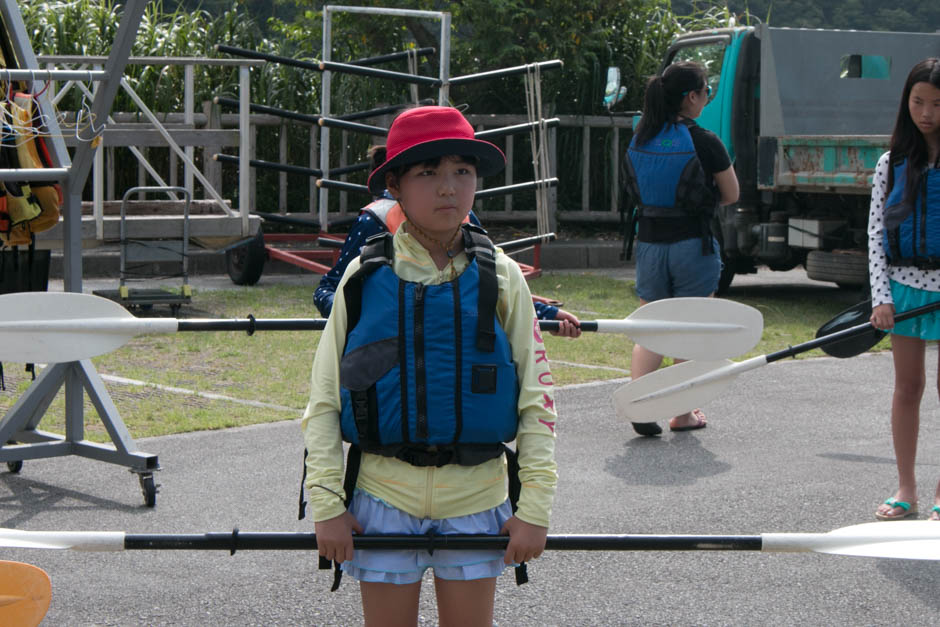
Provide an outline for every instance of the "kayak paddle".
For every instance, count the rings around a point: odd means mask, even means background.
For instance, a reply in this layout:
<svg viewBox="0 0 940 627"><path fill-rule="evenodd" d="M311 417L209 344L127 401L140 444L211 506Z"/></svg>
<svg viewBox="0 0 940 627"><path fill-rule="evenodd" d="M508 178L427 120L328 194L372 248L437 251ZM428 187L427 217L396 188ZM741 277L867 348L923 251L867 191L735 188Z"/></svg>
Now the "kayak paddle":
<svg viewBox="0 0 940 627"><path fill-rule="evenodd" d="M48 610L51 599L51 582L46 572L33 565L10 561L0 561L0 624L13 626L34 627L39 625Z"/></svg>
<svg viewBox="0 0 940 627"><path fill-rule="evenodd" d="M873 328L869 323L849 327L779 351L738 362L715 358L705 361L688 361L662 369L638 378L618 388L613 395L614 405L618 415L634 422L644 422L655 421L687 412L706 403L721 394L739 374L800 353L838 343L842 346L840 356L847 357L863 353L874 344L870 337ZM925 313L927 309L923 307L898 315L902 319ZM940 308L940 303L926 307ZM861 336L868 339L855 341Z"/></svg>
<svg viewBox="0 0 940 627"><path fill-rule="evenodd" d="M869 321L872 313L872 300L857 304L841 312L817 330L816 337L818 338L853 329L858 329L855 333L849 334L845 340L831 343L821 347L828 355L840 358L848 358L864 353L874 346L886 336L889 332L873 327ZM913 318L940 309L940 301L895 314L894 319L898 322Z"/></svg>
<svg viewBox="0 0 940 627"><path fill-rule="evenodd" d="M116 350L138 335L171 333L187 331L246 331L250 334L263 330L323 330L326 319L205 319L137 318L117 302L93 295L68 292L23 292L0 295L0 360L29 363L61 363L85 359ZM754 308L728 300L705 298L658 300L639 308L623 320L581 321L581 330L605 333L622 333L654 352L684 359L695 359L707 356L730 357L748 351L759 341L763 327L762 315ZM540 328L548 330L558 329L559 321L540 321Z"/></svg>
<svg viewBox="0 0 940 627"><path fill-rule="evenodd" d="M840 528L826 533L766 533L758 535L666 535L654 534L592 535L548 535L546 550L591 551L719 551L810 552L869 557L932 560L940 559L940 525L932 521L899 521L891 524L867 523ZM20 549L47 549L89 551L156 550L223 550L232 553L241 550L316 550L316 534L308 532L223 532L196 534L133 534L120 532L70 531L34 531L0 528L0 547ZM502 550L508 545L509 536L453 535L416 536L354 536L354 547L360 549L475 550Z"/></svg>

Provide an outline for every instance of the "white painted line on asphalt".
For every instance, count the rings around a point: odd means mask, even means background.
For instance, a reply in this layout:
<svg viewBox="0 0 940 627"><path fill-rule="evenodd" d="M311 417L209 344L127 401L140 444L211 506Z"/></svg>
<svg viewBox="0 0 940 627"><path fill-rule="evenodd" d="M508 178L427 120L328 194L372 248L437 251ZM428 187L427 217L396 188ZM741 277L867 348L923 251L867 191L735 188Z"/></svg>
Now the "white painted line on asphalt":
<svg viewBox="0 0 940 627"><path fill-rule="evenodd" d="M296 412L304 411L301 409L293 408L275 404L266 403L258 401L241 399L213 393L201 392L189 389L162 385L113 375L100 374L102 379L108 381L121 384L151 387L163 391L188 395L195 395L206 399L226 401L260 408Z"/></svg>
<svg viewBox="0 0 940 627"><path fill-rule="evenodd" d="M557 360L549 358L549 363L567 366L588 369L606 370L628 374L631 371L613 367L582 364Z"/></svg>

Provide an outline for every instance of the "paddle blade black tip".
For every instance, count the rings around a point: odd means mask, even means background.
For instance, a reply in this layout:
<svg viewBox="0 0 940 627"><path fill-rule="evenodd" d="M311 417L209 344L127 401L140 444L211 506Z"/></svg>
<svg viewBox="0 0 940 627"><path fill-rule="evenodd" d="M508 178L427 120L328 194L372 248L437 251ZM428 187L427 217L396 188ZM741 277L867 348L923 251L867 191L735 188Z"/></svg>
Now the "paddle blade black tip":
<svg viewBox="0 0 940 627"><path fill-rule="evenodd" d="M869 329L841 340L830 342L819 347L828 355L839 358L849 358L864 353L884 338L886 332L873 328ZM855 305L841 312L818 329L816 333L816 339L829 335L868 323L872 312L872 304L870 300Z"/></svg>

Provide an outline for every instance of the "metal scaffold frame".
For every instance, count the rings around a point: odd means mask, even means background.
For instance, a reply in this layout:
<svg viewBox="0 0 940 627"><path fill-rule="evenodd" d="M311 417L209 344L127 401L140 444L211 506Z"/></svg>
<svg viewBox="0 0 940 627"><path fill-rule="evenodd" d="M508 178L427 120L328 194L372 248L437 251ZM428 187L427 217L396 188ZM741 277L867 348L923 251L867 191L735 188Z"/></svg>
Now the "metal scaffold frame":
<svg viewBox="0 0 940 627"><path fill-rule="evenodd" d="M334 13L353 13L422 18L440 20L439 74L438 104L442 105L447 102L449 83L451 14L446 12L366 7L324 5L323 10L322 53L322 61L327 64L331 63L332 53L332 17ZM321 108L320 115L327 118L331 116L332 80L331 71L327 69L322 72L321 93ZM330 172L330 126L323 125L320 131L320 169L325 173ZM319 221L327 230L329 225L328 206L329 188L322 185L319 190Z"/></svg>
<svg viewBox="0 0 940 627"><path fill-rule="evenodd" d="M560 59L454 77L450 76L451 46L451 14L447 12L374 7L323 5L322 58L317 67L322 73L321 92L319 166L325 177L317 180L319 191L319 224L324 231L329 231L328 197L330 187L347 191L364 191L364 186L329 180L330 166L330 126L377 135L386 135L387 129L352 123L331 117L332 107L332 71L344 72L405 82L411 84L413 99L418 102L416 85L421 84L438 89L437 105L447 106L450 96L450 87L488 79L525 73L529 123L512 128L489 131L491 134L529 130L532 136L534 179L532 183L496 189L482 190L477 193L478 200L487 195L532 189L536 191L536 212L540 235L555 229L555 217L549 213L549 189L557 184L553 165L548 162L547 128L558 120L547 121L542 115L540 71L559 68L563 65ZM416 67L411 75L368 68L357 65L332 62L333 28L333 14L351 13L395 17L407 17L440 21L439 74L437 78L418 75ZM481 131L476 136L481 137L488 131Z"/></svg>
<svg viewBox="0 0 940 627"><path fill-rule="evenodd" d="M108 393L103 381L90 360L48 365L0 421L0 462L6 462L11 471L18 472L24 460L75 455L124 466L138 475L146 506L155 507L156 493L153 472L160 469L157 456L139 451ZM91 108L91 124L77 131L79 142L70 158L54 115L44 115L54 167L47 170L0 169L0 180L55 180L61 183L63 195L63 224L64 288L67 292L82 292L81 194L95 158L95 150L119 87L148 0L127 0L124 4L123 15L109 55L101 71L82 73L83 77L98 82ZM40 70L29 40L16 0L0 0L0 11L20 67L16 70L0 70L0 77L6 80L28 78L69 81L68 71ZM86 392L108 433L113 445L104 445L84 440L84 396ZM40 421L63 385L65 405L65 436L38 430ZM39 95L38 104L42 111L51 113L52 107L45 95Z"/></svg>

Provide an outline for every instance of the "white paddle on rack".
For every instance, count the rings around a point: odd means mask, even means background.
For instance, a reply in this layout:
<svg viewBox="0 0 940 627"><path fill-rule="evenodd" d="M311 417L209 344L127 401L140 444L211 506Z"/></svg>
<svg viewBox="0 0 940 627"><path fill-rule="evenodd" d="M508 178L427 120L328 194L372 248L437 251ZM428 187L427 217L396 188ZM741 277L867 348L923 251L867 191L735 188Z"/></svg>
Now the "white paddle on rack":
<svg viewBox="0 0 940 627"><path fill-rule="evenodd" d="M199 331L321 330L327 322L323 319L205 319L137 318L116 302L93 295L65 292L24 292L0 295L0 361L59 363L84 359L116 350L138 335ZM704 298L686 298L657 301L641 307L623 320L582 321L581 330L625 334L636 342L657 353L684 359L698 359L708 356L735 356L748 351L760 340L763 327L762 315L754 308L728 300ZM550 330L558 326L558 321L540 321L541 329Z"/></svg>

